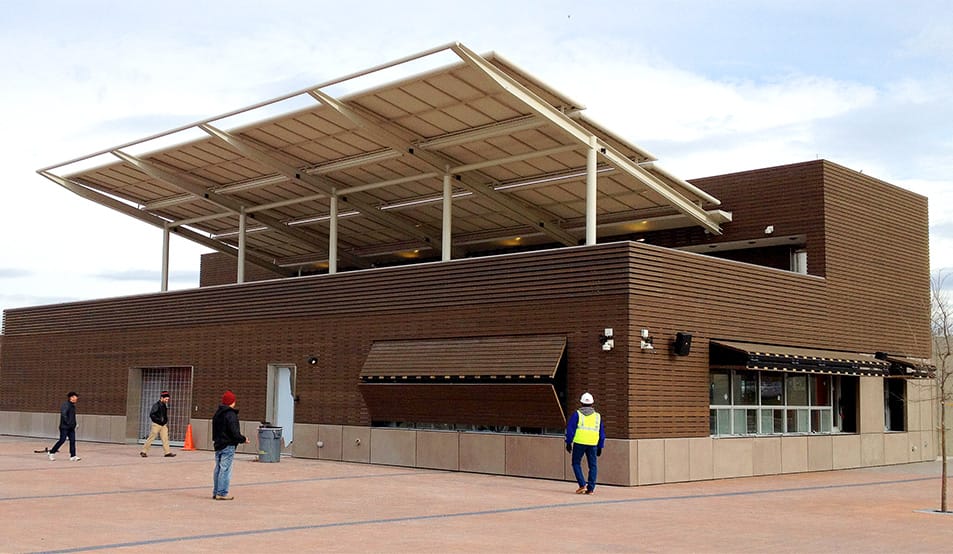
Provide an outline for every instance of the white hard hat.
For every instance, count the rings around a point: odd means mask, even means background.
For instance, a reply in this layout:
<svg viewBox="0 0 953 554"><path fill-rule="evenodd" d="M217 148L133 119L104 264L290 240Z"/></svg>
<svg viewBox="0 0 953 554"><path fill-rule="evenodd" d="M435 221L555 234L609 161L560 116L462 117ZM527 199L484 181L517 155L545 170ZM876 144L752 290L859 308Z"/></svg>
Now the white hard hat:
<svg viewBox="0 0 953 554"><path fill-rule="evenodd" d="M592 395L587 392L581 395L580 402L585 405L590 405L594 403L594 399Z"/></svg>

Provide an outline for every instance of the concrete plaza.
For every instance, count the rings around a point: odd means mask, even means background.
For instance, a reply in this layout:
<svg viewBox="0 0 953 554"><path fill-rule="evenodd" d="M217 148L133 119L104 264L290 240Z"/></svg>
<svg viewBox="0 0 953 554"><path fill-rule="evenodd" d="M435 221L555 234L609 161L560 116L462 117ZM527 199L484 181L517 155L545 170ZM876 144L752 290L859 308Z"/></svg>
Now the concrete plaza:
<svg viewBox="0 0 953 554"><path fill-rule="evenodd" d="M32 451L52 445L49 440L0 435L0 552L174 551L275 552L280 551L373 552L950 552L953 548L953 515L936 513L940 502L939 462L930 462L886 467L623 488L600 486L592 496L574 495L575 483L282 457L281 463L259 463L256 456L238 454L231 489L234 501L214 501L211 497L212 452L175 450L179 456L165 459L156 447L149 458L139 458L139 446L78 442L79 462L70 462L66 448L52 461Z"/></svg>

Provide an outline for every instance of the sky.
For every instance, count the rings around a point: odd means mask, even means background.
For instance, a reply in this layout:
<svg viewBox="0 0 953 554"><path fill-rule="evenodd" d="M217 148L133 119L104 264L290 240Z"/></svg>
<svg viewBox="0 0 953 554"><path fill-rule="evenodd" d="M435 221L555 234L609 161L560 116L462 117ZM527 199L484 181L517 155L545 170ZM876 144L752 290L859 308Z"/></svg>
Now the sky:
<svg viewBox="0 0 953 554"><path fill-rule="evenodd" d="M929 197L931 271L953 270L953 1L673 0L472 2L467 4L442 1L333 3L322 1L42 1L0 0L0 156L5 176L0 189L0 310L20 307L159 291L162 231L80 198L36 174L36 170L288 93L457 40L480 53L495 51L588 108L585 114L658 157L661 166L686 179L823 158ZM200 255L208 250L175 236L171 244L171 289L197 287Z"/></svg>

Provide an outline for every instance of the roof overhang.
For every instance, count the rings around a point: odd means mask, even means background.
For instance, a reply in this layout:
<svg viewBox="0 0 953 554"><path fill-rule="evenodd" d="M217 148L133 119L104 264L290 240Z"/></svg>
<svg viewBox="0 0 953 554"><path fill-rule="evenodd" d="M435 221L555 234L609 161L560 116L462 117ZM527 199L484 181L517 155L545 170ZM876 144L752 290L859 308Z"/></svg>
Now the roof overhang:
<svg viewBox="0 0 953 554"><path fill-rule="evenodd" d="M454 257L515 246L526 237L537 244L576 245L587 235L587 176L597 175L596 216L600 237L656 222L669 226L700 226L716 234L731 215L718 209L719 200L664 170L651 155L582 115L584 107L496 54L480 56L459 43L449 44L237 110L38 170L40 174L81 196L230 255L242 248L248 261L279 272L288 265L327 264L330 251L343 267L364 268L375 263L439 258L443 242L452 242ZM333 91L380 72L438 56L456 57L458 62L338 98ZM310 106L235 128L227 128L233 117L249 117L289 100L312 102ZM191 139L171 147L159 148L181 137ZM445 205L452 205L452 218L446 216Z"/></svg>

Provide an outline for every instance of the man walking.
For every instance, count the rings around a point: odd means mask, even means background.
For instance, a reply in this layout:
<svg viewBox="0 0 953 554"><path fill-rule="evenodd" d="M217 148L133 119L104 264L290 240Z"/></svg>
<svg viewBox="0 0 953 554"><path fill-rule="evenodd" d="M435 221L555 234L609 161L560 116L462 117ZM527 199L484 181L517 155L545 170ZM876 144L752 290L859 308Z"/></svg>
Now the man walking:
<svg viewBox="0 0 953 554"><path fill-rule="evenodd" d="M152 422L150 433L144 444L140 454L143 458L148 457L148 452L153 442L158 435L160 437L165 457L174 457L177 455L172 452L169 445L168 414L168 405L170 401L170 393L167 391L161 391L160 398L152 407L149 416Z"/></svg>
<svg viewBox="0 0 953 554"><path fill-rule="evenodd" d="M214 445L216 462L213 479L213 500L233 500L234 496L229 496L229 491L233 460L237 445L247 443L247 438L241 434L237 408L235 410L236 396L229 390L224 393L221 403L212 419L212 437Z"/></svg>
<svg viewBox="0 0 953 554"><path fill-rule="evenodd" d="M76 411L75 404L78 399L78 393L71 391L68 394L68 400L62 404L60 411L60 417L59 430L60 434L59 439L49 451L48 456L51 461L55 461L55 454L67 439L69 439L70 461L78 461L81 459L76 453L75 438L75 430L77 426L76 419Z"/></svg>
<svg viewBox="0 0 953 554"><path fill-rule="evenodd" d="M568 420L565 438L566 451L571 453L572 468L578 484L577 494L593 494L596 485L597 475L597 457L601 455L605 440L605 431L601 416L593 407L594 399L590 393L586 392L581 396L580 400L582 407L573 413ZM588 480L584 479L581 465L582 455L586 456L588 468Z"/></svg>

